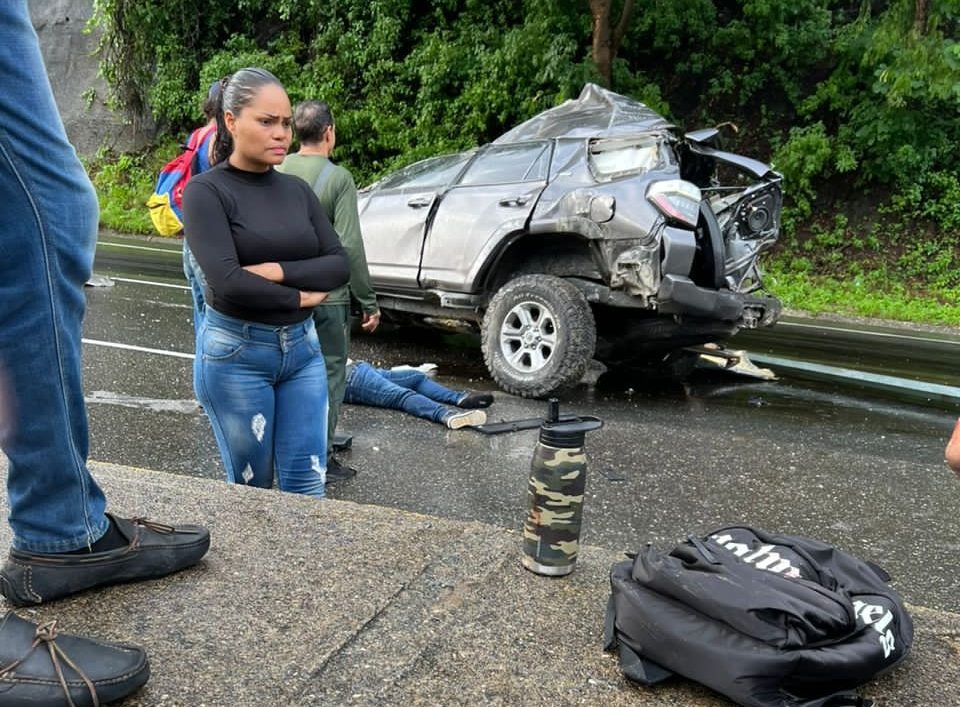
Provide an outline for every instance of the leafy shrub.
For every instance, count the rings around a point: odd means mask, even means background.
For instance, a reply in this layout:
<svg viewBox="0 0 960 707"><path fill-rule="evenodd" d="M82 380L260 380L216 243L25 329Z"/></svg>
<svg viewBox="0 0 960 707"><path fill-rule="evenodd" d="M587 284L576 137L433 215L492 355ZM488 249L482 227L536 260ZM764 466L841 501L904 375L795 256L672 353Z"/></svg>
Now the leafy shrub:
<svg viewBox="0 0 960 707"><path fill-rule="evenodd" d="M792 203L799 217L810 216L812 209L812 203L817 194L818 180L822 180L833 172L831 161L834 155L833 142L827 135L824 125L819 122L811 126L792 128L788 140L774 155L773 166L784 175L784 188L791 195Z"/></svg>
<svg viewBox="0 0 960 707"><path fill-rule="evenodd" d="M148 234L154 231L145 202L153 190L160 167L174 155L179 148L176 144L164 143L163 147L154 153L132 154L126 153L118 155L102 150L87 166L99 197L101 222L105 227L122 232ZM160 160L160 155L167 153L166 159Z"/></svg>

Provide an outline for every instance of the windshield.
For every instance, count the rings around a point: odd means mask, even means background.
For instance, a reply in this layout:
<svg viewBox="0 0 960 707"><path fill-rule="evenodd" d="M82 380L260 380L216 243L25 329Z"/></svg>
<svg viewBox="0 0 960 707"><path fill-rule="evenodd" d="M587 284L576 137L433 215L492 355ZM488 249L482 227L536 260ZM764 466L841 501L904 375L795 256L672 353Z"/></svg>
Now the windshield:
<svg viewBox="0 0 960 707"><path fill-rule="evenodd" d="M641 173L661 168L663 164L661 141L656 137L650 136L632 139L598 140L590 142L589 155L591 168L598 177L611 178L627 174Z"/></svg>

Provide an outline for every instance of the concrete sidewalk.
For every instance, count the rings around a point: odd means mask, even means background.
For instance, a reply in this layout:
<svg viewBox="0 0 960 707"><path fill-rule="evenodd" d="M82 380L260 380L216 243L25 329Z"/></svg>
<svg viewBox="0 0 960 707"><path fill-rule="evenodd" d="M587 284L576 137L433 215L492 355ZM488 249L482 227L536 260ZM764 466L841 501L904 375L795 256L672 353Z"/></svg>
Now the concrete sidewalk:
<svg viewBox="0 0 960 707"><path fill-rule="evenodd" d="M719 707L731 703L683 680L651 690L634 686L621 677L616 658L602 653L603 612L609 592L608 571L623 553L586 546L575 573L566 579L546 579L523 570L519 564L519 533L483 524L455 522L389 509L331 500L325 501L130 468L93 464L115 510L122 515L145 515L166 522L203 522L212 529L212 549L201 566L161 580L105 589L18 613L32 619L59 618L61 629L147 646L154 673L146 688L124 705L204 707L263 707L297 705L566 705ZM960 615L913 607L917 633L912 657L902 667L863 689L884 707L960 705ZM2 524L0 543L9 544L9 528Z"/></svg>

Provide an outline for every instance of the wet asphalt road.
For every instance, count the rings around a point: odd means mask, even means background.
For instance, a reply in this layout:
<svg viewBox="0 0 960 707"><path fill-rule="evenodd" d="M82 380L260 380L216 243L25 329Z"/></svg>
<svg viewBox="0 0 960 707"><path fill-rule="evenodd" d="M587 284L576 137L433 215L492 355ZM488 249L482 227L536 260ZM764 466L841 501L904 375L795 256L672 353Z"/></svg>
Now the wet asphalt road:
<svg viewBox="0 0 960 707"><path fill-rule="evenodd" d="M687 534L700 534L725 524L745 524L816 537L885 566L908 602L960 612L960 482L944 467L941 451L957 412L866 396L838 384L795 381L760 382L699 370L687 384L648 385L605 377L562 398L563 410L601 416L606 426L587 440L590 465L583 542L629 551L651 541L665 548ZM99 247L96 273L114 276L114 287L88 289L88 313L85 328L84 369L90 419L92 459L216 479L223 474L209 424L192 395L191 376L192 335L190 301L173 244L143 245L175 251L163 254L118 247ZM343 458L361 471L355 479L330 487L330 497L518 528L522 525L527 474L536 431L487 436L468 430L455 431L393 411L345 405L340 430L354 435L353 450ZM439 365L440 381L454 388L494 389L475 344L466 337L407 330L354 336L353 355L381 365L430 361ZM544 404L496 392L491 421L538 416ZM931 365L949 378L949 363L930 353ZM785 327L783 347L801 348ZM901 368L916 371L918 361L903 361ZM776 336L756 346L777 347ZM914 346L912 358L924 359Z"/></svg>

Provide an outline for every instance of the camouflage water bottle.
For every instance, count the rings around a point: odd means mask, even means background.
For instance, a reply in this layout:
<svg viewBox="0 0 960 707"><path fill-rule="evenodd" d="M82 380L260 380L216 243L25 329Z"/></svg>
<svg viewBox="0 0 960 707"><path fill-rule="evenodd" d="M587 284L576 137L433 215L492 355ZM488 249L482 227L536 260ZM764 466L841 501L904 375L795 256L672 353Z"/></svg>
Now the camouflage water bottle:
<svg viewBox="0 0 960 707"><path fill-rule="evenodd" d="M533 456L527 492L529 511L523 530L523 565L528 569L539 574L557 576L571 573L578 555L587 467L584 445L586 432L601 428L602 421L592 416L560 418L557 400L551 400L549 415L540 428L539 437Z"/></svg>

